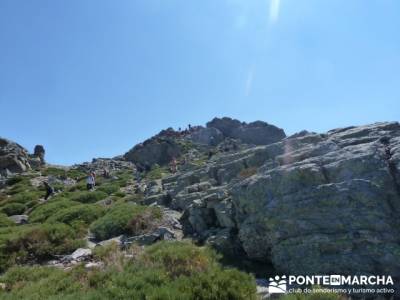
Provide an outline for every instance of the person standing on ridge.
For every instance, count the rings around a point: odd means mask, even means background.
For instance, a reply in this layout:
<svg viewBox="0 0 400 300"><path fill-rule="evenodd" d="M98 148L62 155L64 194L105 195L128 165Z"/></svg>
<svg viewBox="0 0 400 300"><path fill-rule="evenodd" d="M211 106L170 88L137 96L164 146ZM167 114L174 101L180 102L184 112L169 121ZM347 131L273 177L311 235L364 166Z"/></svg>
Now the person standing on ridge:
<svg viewBox="0 0 400 300"><path fill-rule="evenodd" d="M175 157L173 157L170 163L170 170L172 173L176 173L177 171L177 161Z"/></svg>
<svg viewBox="0 0 400 300"><path fill-rule="evenodd" d="M95 184L95 178L93 174L95 173L92 172L88 174L87 181L87 190L92 190L94 188Z"/></svg>

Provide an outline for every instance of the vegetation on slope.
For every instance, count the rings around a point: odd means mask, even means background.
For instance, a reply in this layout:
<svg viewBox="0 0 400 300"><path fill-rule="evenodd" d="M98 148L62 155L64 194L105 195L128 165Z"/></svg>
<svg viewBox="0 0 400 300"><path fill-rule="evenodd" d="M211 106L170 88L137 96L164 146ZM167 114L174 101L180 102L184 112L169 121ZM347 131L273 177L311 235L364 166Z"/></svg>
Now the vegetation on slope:
<svg viewBox="0 0 400 300"><path fill-rule="evenodd" d="M73 267L69 272L47 267L15 267L6 272L0 279L6 286L6 291L0 292L0 299L143 299L238 299L256 299L256 291L254 279L249 275L233 269L225 269L218 263L216 254L208 248L200 248L186 242L160 242L143 250L136 248L132 249L133 258L128 258L115 247L108 249L103 249L102 258L105 263L104 267L91 270L87 270L81 266Z"/></svg>

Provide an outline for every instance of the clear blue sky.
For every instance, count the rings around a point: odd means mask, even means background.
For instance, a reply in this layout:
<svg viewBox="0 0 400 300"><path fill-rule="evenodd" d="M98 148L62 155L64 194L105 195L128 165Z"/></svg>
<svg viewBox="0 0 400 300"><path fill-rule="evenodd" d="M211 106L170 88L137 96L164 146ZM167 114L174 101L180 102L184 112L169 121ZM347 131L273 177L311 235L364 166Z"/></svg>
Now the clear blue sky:
<svg viewBox="0 0 400 300"><path fill-rule="evenodd" d="M204 124L215 116L230 116L244 121L263 120L283 128L289 134L304 129L321 132L337 127L400 119L400 1L396 0L189 0L58 0L0 0L0 135L18 142L32 151L34 144L43 144L47 151L47 160L52 163L69 164L90 160L94 157L111 157L125 152L135 144L170 126L177 128L189 124Z"/></svg>

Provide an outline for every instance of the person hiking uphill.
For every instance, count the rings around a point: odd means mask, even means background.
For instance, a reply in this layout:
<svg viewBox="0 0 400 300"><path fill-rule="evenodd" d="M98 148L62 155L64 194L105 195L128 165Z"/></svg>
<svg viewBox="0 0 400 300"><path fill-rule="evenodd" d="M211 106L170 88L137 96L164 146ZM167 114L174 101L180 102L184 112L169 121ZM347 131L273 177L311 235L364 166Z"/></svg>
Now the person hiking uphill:
<svg viewBox="0 0 400 300"><path fill-rule="evenodd" d="M173 157L170 163L170 170L172 173L176 173L177 171L177 161L175 157Z"/></svg>
<svg viewBox="0 0 400 300"><path fill-rule="evenodd" d="M87 181L87 190L92 190L94 188L95 184L95 177L93 172L92 172L88 174Z"/></svg>
<svg viewBox="0 0 400 300"><path fill-rule="evenodd" d="M46 194L44 198L46 200L52 195L54 194L54 190L47 181L44 181L43 183L45 187L46 191Z"/></svg>

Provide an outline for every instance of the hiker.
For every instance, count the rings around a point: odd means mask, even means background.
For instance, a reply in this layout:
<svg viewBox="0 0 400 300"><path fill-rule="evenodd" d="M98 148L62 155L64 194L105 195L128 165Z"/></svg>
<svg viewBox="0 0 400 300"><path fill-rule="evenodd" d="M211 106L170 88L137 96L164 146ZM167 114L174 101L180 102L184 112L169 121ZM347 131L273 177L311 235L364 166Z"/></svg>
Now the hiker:
<svg viewBox="0 0 400 300"><path fill-rule="evenodd" d="M47 200L50 196L54 194L54 190L47 181L44 181L43 183L45 187L46 191L46 194L44 199Z"/></svg>
<svg viewBox="0 0 400 300"><path fill-rule="evenodd" d="M95 184L95 177L93 172L89 173L89 174L87 178L87 190L92 190L94 188Z"/></svg>
<svg viewBox="0 0 400 300"><path fill-rule="evenodd" d="M140 184L142 178L141 173L137 167L134 171L134 175L133 173L135 179L138 184Z"/></svg>
<svg viewBox="0 0 400 300"><path fill-rule="evenodd" d="M103 177L107 179L110 178L110 171L109 173L108 169L104 168L103 173Z"/></svg>
<svg viewBox="0 0 400 300"><path fill-rule="evenodd" d="M172 173L176 173L177 171L177 161L175 157L173 157L170 164L170 170Z"/></svg>

